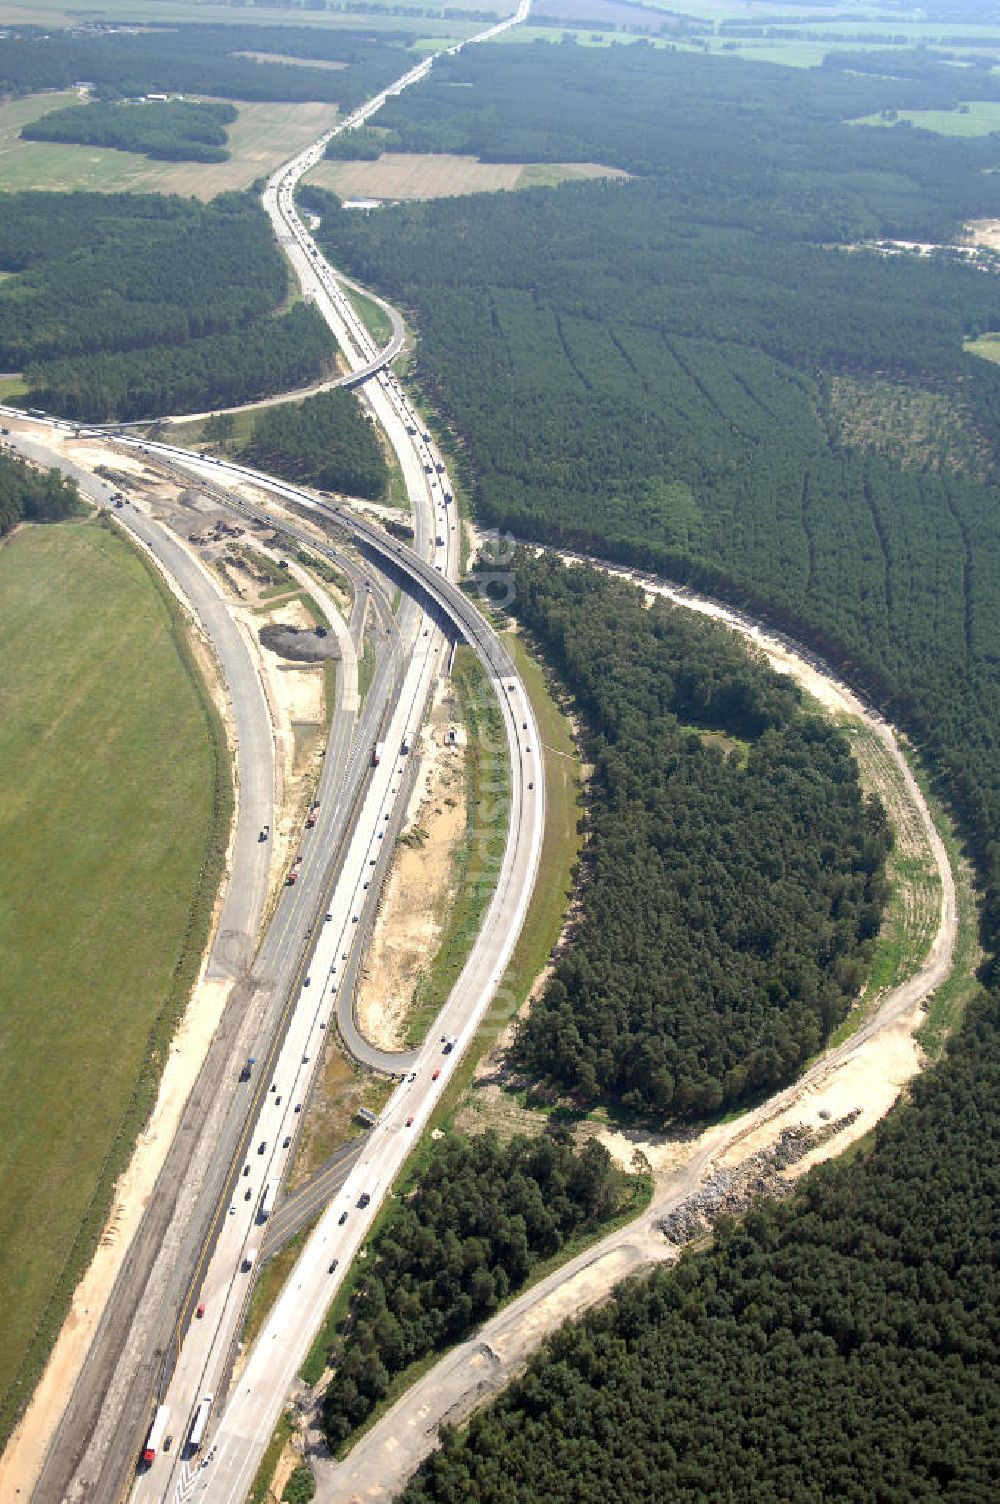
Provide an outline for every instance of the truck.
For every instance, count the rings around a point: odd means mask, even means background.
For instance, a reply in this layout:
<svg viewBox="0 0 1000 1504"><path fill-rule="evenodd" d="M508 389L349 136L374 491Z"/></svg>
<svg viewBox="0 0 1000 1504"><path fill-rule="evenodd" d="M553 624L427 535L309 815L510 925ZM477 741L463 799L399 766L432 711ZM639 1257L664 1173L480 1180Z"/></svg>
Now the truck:
<svg viewBox="0 0 1000 1504"><path fill-rule="evenodd" d="M286 878L286 885L293 885L296 883L302 861L302 857L300 853L294 860Z"/></svg>
<svg viewBox="0 0 1000 1504"><path fill-rule="evenodd" d="M209 1393L203 1396L199 1404L188 1438L189 1447L193 1451L197 1451L201 1444L204 1435L214 1398L213 1394Z"/></svg>
<svg viewBox="0 0 1000 1504"><path fill-rule="evenodd" d="M145 1463L150 1465L154 1461L163 1441L169 1417L169 1407L161 1404L157 1409L149 1432L146 1441L142 1456Z"/></svg>
<svg viewBox="0 0 1000 1504"><path fill-rule="evenodd" d="M363 1106L356 1109L355 1118L365 1126L370 1128L375 1126L378 1120L377 1116L374 1112Z"/></svg>
<svg viewBox="0 0 1000 1504"><path fill-rule="evenodd" d="M258 1213L258 1220L262 1223L267 1221L273 1209L276 1195L276 1182L270 1182L265 1186Z"/></svg>
<svg viewBox="0 0 1000 1504"><path fill-rule="evenodd" d="M247 1249L241 1267L243 1272L248 1272L252 1269L256 1259L258 1251L256 1247Z"/></svg>
<svg viewBox="0 0 1000 1504"><path fill-rule="evenodd" d="M372 766L377 767L380 763L385 750L385 745L384 741L377 741L374 746L372 756Z"/></svg>

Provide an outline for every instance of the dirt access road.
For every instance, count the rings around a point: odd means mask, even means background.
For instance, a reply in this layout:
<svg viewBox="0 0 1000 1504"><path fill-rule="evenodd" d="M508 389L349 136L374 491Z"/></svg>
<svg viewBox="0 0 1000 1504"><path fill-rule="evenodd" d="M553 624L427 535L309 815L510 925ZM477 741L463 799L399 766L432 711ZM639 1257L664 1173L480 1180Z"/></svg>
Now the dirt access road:
<svg viewBox="0 0 1000 1504"><path fill-rule="evenodd" d="M778 671L790 674L832 713L862 719L898 768L913 816L922 827L940 882L940 906L935 934L921 966L907 980L884 994L878 1007L847 1041L825 1053L792 1085L736 1120L711 1126L689 1141L684 1159L660 1179L652 1204L641 1216L538 1283L440 1361L365 1434L343 1462L333 1462L319 1446L313 1460L320 1504L389 1501L436 1445L439 1426L459 1423L517 1376L535 1349L561 1324L609 1296L617 1282L657 1262L674 1261L681 1249L665 1235L661 1225L702 1202L706 1184L737 1175L754 1157L768 1154L794 1130L812 1130L815 1146L797 1161L787 1178L844 1149L881 1119L923 1063L914 1035L928 998L950 973L958 926L957 892L946 850L891 727L811 656L720 602L694 596L685 589L611 570L674 603L713 618L750 639Z"/></svg>

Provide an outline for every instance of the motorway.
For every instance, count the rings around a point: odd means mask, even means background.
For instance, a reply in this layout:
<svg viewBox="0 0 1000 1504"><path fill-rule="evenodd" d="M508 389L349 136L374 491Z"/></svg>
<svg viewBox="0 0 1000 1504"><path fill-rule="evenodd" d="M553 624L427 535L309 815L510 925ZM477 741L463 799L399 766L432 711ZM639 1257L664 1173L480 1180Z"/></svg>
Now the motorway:
<svg viewBox="0 0 1000 1504"><path fill-rule="evenodd" d="M222 961L245 976L240 1011L216 1037L49 1454L34 1496L39 1500L116 1499L144 1434L156 1394L170 1404L179 1445L135 1481L134 1499L185 1499L211 1486L212 1497L242 1499L322 1313L493 995L520 930L537 870L545 809L541 748L529 702L500 644L451 582L458 573L459 536L447 507L447 475L401 390L386 370L376 371L365 396L396 449L413 506L414 550L390 543L379 529L353 524L385 567L414 585L389 636L354 735L341 699L320 784L321 820L304 841L299 881L283 892L248 976L254 929L226 921L226 930L244 938ZM511 756L511 816L496 890L467 964L423 1049L416 1053L375 1131L363 1139L341 1194L322 1217L247 1362L218 1426L192 1467L182 1442L203 1393L224 1393L245 1311L262 1232L260 1208L267 1187L279 1187L351 958L356 966L363 910L375 900L373 874L385 870L388 832L410 770L401 749L415 742L447 644L439 622L470 638L495 680ZM294 183L316 158L306 152L270 183L264 199L306 290L311 291L361 380L382 361L369 336L300 223L290 200ZM226 897L259 919L267 865L255 834L264 820L251 802L255 770L241 771L241 790L255 821L236 834L240 876ZM153 468L183 469L213 488L241 480L240 469L122 438L123 447L140 448ZM124 519L137 536L156 533L167 572L205 571L135 505ZM235 711L261 691L255 675L250 690L223 664ZM253 1053L259 1061L250 1081L237 1081L238 1063ZM267 769L269 817L274 750L269 745L254 770ZM427 73L430 58L398 82L393 92ZM373 767L370 748L383 739L389 754ZM77 474L87 495L96 493L93 478ZM381 96L345 125L374 113Z"/></svg>

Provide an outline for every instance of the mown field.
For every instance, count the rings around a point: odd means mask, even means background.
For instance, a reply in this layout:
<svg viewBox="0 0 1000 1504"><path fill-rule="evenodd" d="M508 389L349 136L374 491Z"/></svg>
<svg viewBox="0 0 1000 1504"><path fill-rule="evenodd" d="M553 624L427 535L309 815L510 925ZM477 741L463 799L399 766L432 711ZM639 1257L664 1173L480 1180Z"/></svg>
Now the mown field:
<svg viewBox="0 0 1000 1504"><path fill-rule="evenodd" d="M387 153L376 161L322 161L308 176L308 182L337 193L341 198L364 197L397 200L429 199L540 186L552 186L561 181L626 176L622 171L595 163L483 163L470 156L441 153Z"/></svg>
<svg viewBox="0 0 1000 1504"><path fill-rule="evenodd" d="M0 806L0 1129L0 1310L0 1437L27 1394L102 1225L110 1184L149 1107L172 1021L202 947L220 862L215 846L216 742L199 686L178 641L176 611L142 559L108 528L89 522L22 528L0 547L0 704L0 765L4 767L5 797ZM204 866L212 893L199 887Z"/></svg>
<svg viewBox="0 0 1000 1504"><path fill-rule="evenodd" d="M273 102L238 103L238 119L228 130L229 161L211 164L156 161L129 152L83 145L22 141L19 136L21 126L78 98L70 91L35 95L0 103L0 182L6 191L32 190L178 193L208 200L220 193L249 186L256 178L265 176L333 123L337 112L330 104Z"/></svg>
<svg viewBox="0 0 1000 1504"><path fill-rule="evenodd" d="M953 110L925 110L901 111L894 120L887 120L878 114L857 119L853 124L892 128L898 123L908 123L914 127L946 136L975 136L988 135L1000 129L1000 103L994 101L972 100Z"/></svg>

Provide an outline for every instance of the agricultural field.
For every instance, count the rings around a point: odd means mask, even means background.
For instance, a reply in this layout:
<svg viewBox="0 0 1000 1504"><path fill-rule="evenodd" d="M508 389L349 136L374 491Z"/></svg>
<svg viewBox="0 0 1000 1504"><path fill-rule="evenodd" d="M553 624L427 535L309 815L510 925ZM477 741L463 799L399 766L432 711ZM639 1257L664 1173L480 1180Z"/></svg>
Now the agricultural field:
<svg viewBox="0 0 1000 1504"><path fill-rule="evenodd" d="M0 547L0 632L6 648L0 665L0 758L6 774L0 840L5 856L0 873L0 1170L5 1191L0 1207L0 1306L4 1313L0 1360L0 1412L6 1425L19 1398L26 1396L106 1217L112 1184L148 1111L167 1045L200 955L221 864L215 805L218 735L186 653L186 626L145 562L109 528L90 521L20 528Z"/></svg>
<svg viewBox="0 0 1000 1504"><path fill-rule="evenodd" d="M0 183L5 191L34 190L178 193L207 201L220 193L249 186L256 178L264 176L327 128L336 117L335 106L317 102L266 102L238 103L238 119L228 130L229 160L221 163L157 162L123 151L81 145L23 141L18 137L22 124L73 102L78 96L68 92L35 95L0 103Z"/></svg>
<svg viewBox="0 0 1000 1504"><path fill-rule="evenodd" d="M308 176L308 183L337 193L342 198L371 198L391 200L429 199L540 186L552 186L560 181L628 176L619 170L596 163L483 163L470 156L448 154L387 152L377 161L322 161Z"/></svg>
<svg viewBox="0 0 1000 1504"><path fill-rule="evenodd" d="M22 24L60 28L94 22L241 24L250 20L262 26L302 26L355 28L360 24L372 31L398 31L407 27L407 16L395 13L404 7L407 0L393 0L394 11L384 14L355 11L304 11L298 7L258 4L249 9L204 0L113 0L91 5L87 0L38 0L32 4L0 2L0 26ZM436 37L446 34L461 38L483 28L483 22L426 18L419 3L414 4L413 26L421 36ZM439 0L436 11L465 8L463 0ZM495 0L497 18L510 13L516 7L507 0Z"/></svg>
<svg viewBox="0 0 1000 1504"><path fill-rule="evenodd" d="M849 122L855 125L862 125L893 128L896 124L905 122L917 128L946 136L960 136L969 137L987 135L1000 129L1000 102L976 100L961 104L956 110L901 111L892 119L886 119L878 113Z"/></svg>

